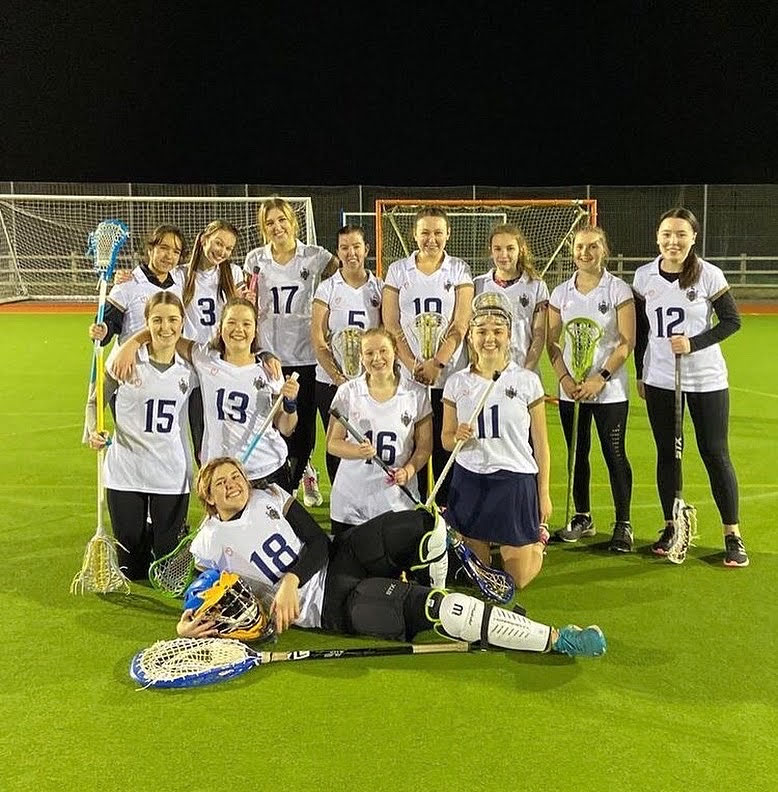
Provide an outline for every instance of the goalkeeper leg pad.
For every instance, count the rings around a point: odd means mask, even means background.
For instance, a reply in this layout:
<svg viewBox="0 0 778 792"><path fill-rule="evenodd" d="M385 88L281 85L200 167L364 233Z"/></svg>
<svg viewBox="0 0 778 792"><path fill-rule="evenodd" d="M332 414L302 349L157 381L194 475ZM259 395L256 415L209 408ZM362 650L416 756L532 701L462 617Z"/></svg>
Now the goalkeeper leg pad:
<svg viewBox="0 0 778 792"><path fill-rule="evenodd" d="M436 590L429 594L427 605L428 618L438 623L445 633L451 637L470 642L481 641L482 645L514 650L542 652L549 649L551 633L551 627L533 621L521 614L498 607L489 605L475 598L458 592L446 593Z"/></svg>
<svg viewBox="0 0 778 792"><path fill-rule="evenodd" d="M432 588L441 588L445 586L448 569L448 556L447 549L448 545L447 528L445 521L441 515L436 512L434 528L423 536L419 545L419 559L421 563L413 569L428 565Z"/></svg>

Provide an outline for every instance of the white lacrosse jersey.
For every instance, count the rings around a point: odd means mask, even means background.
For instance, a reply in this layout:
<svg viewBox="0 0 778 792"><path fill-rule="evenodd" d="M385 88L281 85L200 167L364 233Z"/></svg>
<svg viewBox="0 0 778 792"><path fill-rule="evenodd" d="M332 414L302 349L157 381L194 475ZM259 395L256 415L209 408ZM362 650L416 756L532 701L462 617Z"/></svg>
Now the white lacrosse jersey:
<svg viewBox="0 0 778 792"><path fill-rule="evenodd" d="M468 264L462 259L450 256L446 252L439 269L429 275L422 273L416 265L417 251L407 258L392 262L386 273L385 286L399 292L400 323L411 350L417 359L421 360L418 340L412 330L414 318L421 313L440 313L449 323L453 320L457 288L473 283ZM460 344L447 365L440 373L434 388L441 389L450 375L465 366L464 344Z"/></svg>
<svg viewBox="0 0 778 792"><path fill-rule="evenodd" d="M248 504L239 518L223 521L216 516L207 517L189 547L198 567L232 572L238 575L260 594L271 594L276 591L285 572L296 563L303 547L302 542L284 516L284 506L291 496L280 487L272 486L267 489L250 490ZM300 628L320 628L327 569L327 563L299 588L300 615L294 624Z"/></svg>
<svg viewBox="0 0 778 792"><path fill-rule="evenodd" d="M669 336L681 334L691 338L711 328L714 313L711 303L730 287L719 267L701 259L701 272L697 284L682 290L678 281L669 282L659 273L660 256L636 270L633 282L634 291L645 300L645 308L650 329L648 343L643 362L643 381L647 384L664 389L675 390L675 357L671 350ZM681 357L681 390L692 392L704 392L722 390L728 388L728 373L720 345L718 343Z"/></svg>
<svg viewBox="0 0 778 792"><path fill-rule="evenodd" d="M597 343L590 373L597 372L604 367L607 360L620 342L617 315L617 308L635 300L630 287L623 281L605 270L597 286L586 295L579 292L575 284L577 273L554 289L548 304L560 314L563 327L560 342L563 347L563 358L568 369L572 374L571 356L572 346L563 328L569 320L583 317L593 320L601 329L602 335ZM629 392L627 367L623 364L612 376L597 397L587 403L610 403L627 401ZM559 398L566 401L571 401L560 385Z"/></svg>
<svg viewBox="0 0 778 792"><path fill-rule="evenodd" d="M381 324L381 294L384 282L368 271L368 280L361 286L354 288L345 281L340 269L329 278L319 284L313 299L328 307L328 337L330 341L341 330L347 327L354 326L366 329L377 327ZM316 381L333 385L332 379L318 362L316 368ZM339 355L335 353L336 361L340 364Z"/></svg>
<svg viewBox="0 0 778 792"><path fill-rule="evenodd" d="M270 412L273 404L283 384L283 380L269 380L261 363L239 366L223 360L219 352L204 345L195 345L192 349L192 362L199 378L203 401L204 433L201 455L203 465L214 458L225 456L240 459ZM286 461L288 453L284 438L271 423L255 447L244 467L250 480L262 478L277 470Z"/></svg>
<svg viewBox="0 0 778 792"><path fill-rule="evenodd" d="M124 317L121 332L119 336L119 344L123 343L131 336L146 326L146 321L144 316L145 306L149 298L163 289L158 282L149 280L141 267L137 266L133 269L129 280L113 286L110 291L107 299L124 313ZM175 268L169 273L174 282L167 290L171 292L181 299L183 288L183 269Z"/></svg>
<svg viewBox="0 0 778 792"><path fill-rule="evenodd" d="M474 278L475 296L487 292L497 292L508 298L512 309L512 324L511 357L519 366L524 366L532 339L532 325L536 307L549 301L549 292L546 283L539 279L532 279L525 273L516 281L504 288L494 281L495 268L488 272Z"/></svg>
<svg viewBox="0 0 778 792"><path fill-rule="evenodd" d="M198 343L205 344L211 341L218 329L222 311L225 304L225 299L219 292L219 267L214 266L207 270L198 270L195 274L195 285L194 292L191 302L185 306L185 316L184 337ZM231 264L230 269L236 287L243 283L244 279L243 273L239 266Z"/></svg>
<svg viewBox="0 0 778 792"><path fill-rule="evenodd" d="M105 485L108 489L159 494L179 494L189 492L192 473L192 465L188 429L188 416L187 405L190 392L198 384L193 369L185 360L176 354L172 365L161 373L149 362L148 347L144 345L137 351L134 378L128 382L118 384L115 405L115 429L110 446L106 449L103 475ZM109 374L118 346L114 348L106 363L106 370Z"/></svg>
<svg viewBox="0 0 778 792"><path fill-rule="evenodd" d="M464 444L456 459L462 467L473 473L488 474L503 470L521 473L537 473L538 469L530 444L530 420L529 409L545 398L541 380L536 373L520 366L512 361L500 375L474 425L474 438ZM468 422L490 382L468 369L453 374L443 391L443 402L455 407L458 423Z"/></svg>
<svg viewBox="0 0 778 792"><path fill-rule="evenodd" d="M332 406L338 409L358 431L367 436L385 463L393 468L400 468L411 458L415 447L414 433L416 424L431 414L431 406L425 387L402 375L395 395L385 402L377 402L369 393L366 379L363 375L338 387ZM349 524L360 524L384 512L413 508L413 505L397 486L386 483L386 474L374 461L341 459L330 496L330 514L332 519ZM417 477L413 476L406 486L418 497Z"/></svg>
<svg viewBox="0 0 778 792"><path fill-rule="evenodd" d="M258 289L259 295L259 328L261 348L272 350L284 366L301 365L314 365L316 361L310 334L313 297L322 275L333 255L323 248L315 245L306 245L297 239L295 256L285 265L280 265L273 259L270 244L250 251L246 257L244 270L251 278L255 265L259 267Z"/></svg>

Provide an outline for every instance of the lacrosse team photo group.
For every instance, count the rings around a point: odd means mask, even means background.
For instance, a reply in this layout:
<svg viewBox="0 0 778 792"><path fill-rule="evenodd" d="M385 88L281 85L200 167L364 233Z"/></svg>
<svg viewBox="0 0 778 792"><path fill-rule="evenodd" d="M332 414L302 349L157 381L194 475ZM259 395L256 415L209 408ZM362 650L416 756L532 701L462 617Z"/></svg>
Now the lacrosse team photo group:
<svg viewBox="0 0 778 792"><path fill-rule="evenodd" d="M707 663L721 645L720 623L751 603L748 592L764 561L759 530L778 486L746 463L766 434L744 418L744 399L758 400L775 425L772 386L747 377L755 351L770 338L770 311L746 314L723 268L705 258L701 219L688 207L665 205L651 217L646 254L629 268L614 254L604 207L595 199L378 199L373 211L314 216L312 199L270 194L254 199L148 200L0 198L0 219L32 237L72 207L85 208L68 232L88 249L78 271L51 247L51 271L68 283L65 303L28 278L22 244L12 258L22 292L10 295L0 320L15 325L21 357L27 332L41 337L41 354L23 365L39 391L36 409L43 419L58 402L74 429L38 439L47 486L76 509L55 566L66 577L56 608L75 617L85 653L101 655L77 673L106 702L115 687L147 724L154 709L219 708L258 710L261 731L290 717L315 746L321 729L354 746L363 734L386 734L378 716L385 706L393 729L403 722L448 728L434 713L445 709L454 729L480 737L507 734L477 724L483 707L493 708L517 735L524 706L543 727L532 739L547 740L559 706L584 729L590 708L617 706L612 717L624 728L634 697L696 691L695 656ZM350 726L340 711L366 698L371 702ZM341 760L332 760L328 779L342 777ZM416 758L412 731L399 742ZM283 777L308 779L303 765ZM498 764L507 779L514 772L508 759ZM180 788L165 769L163 788ZM674 717L686 718L679 693ZM77 453L72 469L56 463Z"/></svg>

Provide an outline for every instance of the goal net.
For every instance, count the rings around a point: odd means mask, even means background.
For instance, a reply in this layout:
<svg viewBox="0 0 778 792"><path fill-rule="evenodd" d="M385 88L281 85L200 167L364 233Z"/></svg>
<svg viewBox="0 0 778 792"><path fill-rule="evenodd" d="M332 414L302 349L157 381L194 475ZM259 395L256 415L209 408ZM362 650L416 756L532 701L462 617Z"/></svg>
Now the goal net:
<svg viewBox="0 0 778 792"><path fill-rule="evenodd" d="M185 245L183 264L196 237L213 219L223 219L236 227L240 233L231 259L241 266L248 251L263 244L257 221L257 214L261 204L271 196L243 198L22 195L0 195L0 301L27 299L89 301L97 298L97 277L86 254L87 236L103 219L114 218L124 221L130 229L130 241L123 247L116 267L132 268L144 260L146 239L154 227L162 223L178 226L183 233ZM309 245L317 243L311 197L281 197L293 207L299 224L301 240Z"/></svg>
<svg viewBox="0 0 778 792"><path fill-rule="evenodd" d="M474 276L486 272L491 266L488 244L489 231L497 224L509 224L517 226L525 236L534 258L536 269L543 275L550 289L572 274L572 241L577 228L596 223L596 199L513 200L396 200L378 199L376 203L375 223L376 243L376 271L380 276L394 260L406 257L416 249L414 238L414 219L419 210L432 206L444 209L449 219L452 233L445 249L449 254L464 259L469 265Z"/></svg>

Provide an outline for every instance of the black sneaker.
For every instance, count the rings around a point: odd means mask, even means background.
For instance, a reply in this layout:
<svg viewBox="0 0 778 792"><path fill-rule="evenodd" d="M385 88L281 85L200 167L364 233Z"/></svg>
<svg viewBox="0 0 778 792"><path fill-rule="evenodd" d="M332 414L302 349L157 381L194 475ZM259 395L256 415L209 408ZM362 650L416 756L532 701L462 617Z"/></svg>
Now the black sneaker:
<svg viewBox="0 0 778 792"><path fill-rule="evenodd" d="M750 562L741 537L732 533L724 535L726 552L724 561L724 565L730 567L744 567L748 566Z"/></svg>
<svg viewBox="0 0 778 792"><path fill-rule="evenodd" d="M575 513L566 527L556 532L556 537L562 541L570 543L576 542L582 537L588 537L596 535L596 530L591 517L589 514Z"/></svg>
<svg viewBox="0 0 778 792"><path fill-rule="evenodd" d="M609 550L613 552L628 553L632 551L633 547L633 535L631 526L629 522L614 522L612 537L609 546Z"/></svg>
<svg viewBox="0 0 778 792"><path fill-rule="evenodd" d="M670 548L672 546L675 534L675 529L673 524L667 524L661 532L660 538L652 544L651 549L653 553L661 556L665 556Z"/></svg>

